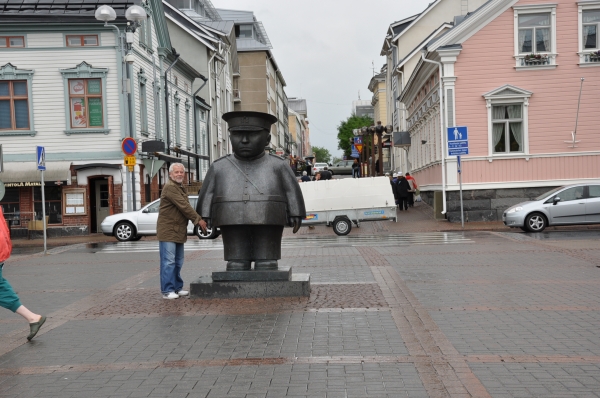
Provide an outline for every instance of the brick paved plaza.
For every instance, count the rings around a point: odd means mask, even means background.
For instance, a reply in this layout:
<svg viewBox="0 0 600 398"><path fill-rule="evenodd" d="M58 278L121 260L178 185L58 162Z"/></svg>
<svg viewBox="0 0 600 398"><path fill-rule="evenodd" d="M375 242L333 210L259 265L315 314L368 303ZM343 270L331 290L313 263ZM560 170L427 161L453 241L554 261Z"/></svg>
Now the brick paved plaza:
<svg viewBox="0 0 600 398"><path fill-rule="evenodd" d="M473 397L600 397L600 232L591 230L574 233L551 231L540 239L520 233L470 231L405 233L384 222L367 224L340 239L327 227L302 228L300 236L286 237L281 264L293 267L296 272L311 272L312 293L310 298L219 300L162 300L159 290L157 241L144 239L127 245L112 243L91 247L81 244L51 250L49 256L17 254L7 262L4 273L27 306L50 317L34 341L27 343L28 328L21 318L5 310L0 315L0 395L10 397ZM224 267L219 240L208 244L190 239L183 272L185 282Z"/></svg>

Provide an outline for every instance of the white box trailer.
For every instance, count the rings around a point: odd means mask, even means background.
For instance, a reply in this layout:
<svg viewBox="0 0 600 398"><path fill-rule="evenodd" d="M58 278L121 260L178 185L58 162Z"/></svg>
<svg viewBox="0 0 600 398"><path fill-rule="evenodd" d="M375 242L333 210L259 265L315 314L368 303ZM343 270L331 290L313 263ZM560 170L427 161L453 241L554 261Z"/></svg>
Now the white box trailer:
<svg viewBox="0 0 600 398"><path fill-rule="evenodd" d="M333 225L334 232L339 236L348 235L354 223L358 228L363 221L380 221L385 220L396 221L396 207L391 185L388 177L372 177L368 178L352 178L305 182L299 184L305 201L307 216L303 221L303 225L313 225L320 224Z"/></svg>

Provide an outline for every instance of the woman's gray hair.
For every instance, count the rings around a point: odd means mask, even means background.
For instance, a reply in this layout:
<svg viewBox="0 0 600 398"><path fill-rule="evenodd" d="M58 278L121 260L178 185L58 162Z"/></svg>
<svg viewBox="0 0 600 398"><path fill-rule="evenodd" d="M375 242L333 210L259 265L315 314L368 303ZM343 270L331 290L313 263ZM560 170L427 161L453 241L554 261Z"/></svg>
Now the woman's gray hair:
<svg viewBox="0 0 600 398"><path fill-rule="evenodd" d="M169 168L169 173L171 173L173 171L175 167L180 167L184 169L185 172L185 168L183 164L181 163L172 163Z"/></svg>

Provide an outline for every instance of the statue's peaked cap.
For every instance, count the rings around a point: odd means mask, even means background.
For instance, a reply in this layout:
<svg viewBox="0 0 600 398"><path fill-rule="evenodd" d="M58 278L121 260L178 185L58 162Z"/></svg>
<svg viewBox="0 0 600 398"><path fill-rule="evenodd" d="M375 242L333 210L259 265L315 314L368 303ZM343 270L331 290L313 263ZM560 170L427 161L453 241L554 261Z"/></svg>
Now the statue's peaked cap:
<svg viewBox="0 0 600 398"><path fill-rule="evenodd" d="M253 131L270 130L272 124L276 123L279 120L274 116L270 114L260 112L244 111L232 111L234 112L229 112L222 115L222 119L228 123L228 131Z"/></svg>

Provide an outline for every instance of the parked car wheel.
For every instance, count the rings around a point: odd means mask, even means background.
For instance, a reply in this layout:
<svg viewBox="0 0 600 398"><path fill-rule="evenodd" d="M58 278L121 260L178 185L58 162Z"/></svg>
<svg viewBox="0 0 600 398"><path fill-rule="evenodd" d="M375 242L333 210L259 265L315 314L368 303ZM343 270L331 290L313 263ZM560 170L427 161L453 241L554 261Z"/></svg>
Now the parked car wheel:
<svg viewBox="0 0 600 398"><path fill-rule="evenodd" d="M349 234L352 228L352 224L350 220L346 217L339 217L334 220L333 225L333 229L335 233L339 236L344 236Z"/></svg>
<svg viewBox="0 0 600 398"><path fill-rule="evenodd" d="M544 215L540 213L532 213L526 217L525 225L529 232L541 232L545 229L547 225L547 221Z"/></svg>
<svg viewBox="0 0 600 398"><path fill-rule="evenodd" d="M207 228L206 232L204 232L197 226L195 226L194 230L194 234L200 239L213 239L217 238L220 234L220 231L216 228Z"/></svg>
<svg viewBox="0 0 600 398"><path fill-rule="evenodd" d="M132 224L128 222L120 222L115 225L114 231L114 235L116 239L122 242L129 241L133 240L135 237L134 228Z"/></svg>

